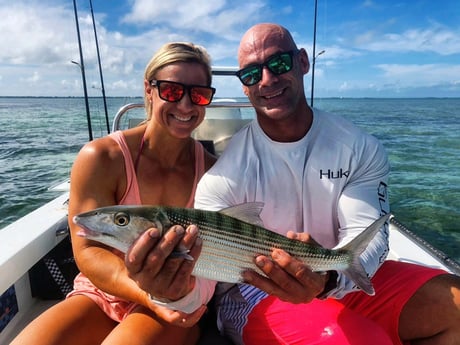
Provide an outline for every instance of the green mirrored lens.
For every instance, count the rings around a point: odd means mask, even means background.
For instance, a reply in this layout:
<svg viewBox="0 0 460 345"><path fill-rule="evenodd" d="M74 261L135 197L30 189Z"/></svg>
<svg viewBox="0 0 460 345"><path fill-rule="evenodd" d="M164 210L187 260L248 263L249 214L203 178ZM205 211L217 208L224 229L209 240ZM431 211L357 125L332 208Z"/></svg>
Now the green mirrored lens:
<svg viewBox="0 0 460 345"><path fill-rule="evenodd" d="M276 56L271 59L267 62L267 66L270 70L273 73L278 75L289 72L291 70L292 66L292 58L290 54L288 53L284 53Z"/></svg>
<svg viewBox="0 0 460 345"><path fill-rule="evenodd" d="M276 75L280 75L288 72L292 69L293 63L292 57L295 52L293 51L281 53L273 56L263 63L259 65L255 65L244 68L237 72L236 74L242 83L247 86L252 86L259 82L262 78L262 71L264 66L267 66L271 73Z"/></svg>
<svg viewBox="0 0 460 345"><path fill-rule="evenodd" d="M261 67L259 66L253 66L244 69L240 71L238 75L242 83L249 86L255 84L261 80Z"/></svg>

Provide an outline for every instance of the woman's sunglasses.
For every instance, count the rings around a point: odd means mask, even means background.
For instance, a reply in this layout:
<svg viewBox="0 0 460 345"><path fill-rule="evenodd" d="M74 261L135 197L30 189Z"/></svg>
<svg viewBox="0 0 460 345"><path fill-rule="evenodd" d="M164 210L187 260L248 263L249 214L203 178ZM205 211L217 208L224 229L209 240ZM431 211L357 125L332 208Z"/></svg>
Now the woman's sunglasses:
<svg viewBox="0 0 460 345"><path fill-rule="evenodd" d="M169 102L179 102L183 97L186 90L189 96L192 103L196 105L205 106L210 104L212 100L214 94L216 90L212 87L195 85L186 85L181 83L169 81L161 80L151 80L150 83L152 87L157 87L159 96L163 100Z"/></svg>
<svg viewBox="0 0 460 345"><path fill-rule="evenodd" d="M292 69L293 63L293 54L297 52L293 50L291 51L285 52L274 55L269 58L261 64L257 64L251 65L240 70L236 72L236 74L242 83L246 86L251 86L256 84L262 79L262 75L263 67L266 66L272 73L276 75L280 75L288 72Z"/></svg>

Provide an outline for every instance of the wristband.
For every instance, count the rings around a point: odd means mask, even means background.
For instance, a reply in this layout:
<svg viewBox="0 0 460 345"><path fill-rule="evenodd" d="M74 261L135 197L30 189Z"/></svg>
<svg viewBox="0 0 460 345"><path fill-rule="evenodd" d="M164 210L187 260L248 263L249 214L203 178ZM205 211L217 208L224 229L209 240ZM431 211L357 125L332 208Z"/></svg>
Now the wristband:
<svg viewBox="0 0 460 345"><path fill-rule="evenodd" d="M166 304L168 303L172 303L174 301L165 298L161 298L153 296L149 293L147 293L149 300L155 303L158 302Z"/></svg>

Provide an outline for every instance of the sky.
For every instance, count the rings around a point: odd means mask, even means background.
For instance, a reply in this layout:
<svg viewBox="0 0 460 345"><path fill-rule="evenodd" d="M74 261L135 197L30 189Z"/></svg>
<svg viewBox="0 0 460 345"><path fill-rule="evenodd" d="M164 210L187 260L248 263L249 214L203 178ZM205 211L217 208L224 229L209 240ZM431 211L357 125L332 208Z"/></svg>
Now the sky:
<svg viewBox="0 0 460 345"><path fill-rule="evenodd" d="M434 1L430 0L317 0L317 14L316 53L323 52L315 57L314 97L460 97L460 6L457 0ZM189 41L205 46L211 56L214 66L237 66L237 52L239 41L245 31L256 23L269 22L281 24L290 30L298 46L306 49L312 62L315 0L295 1L275 0L171 0L165 1L143 0L92 0L106 95L110 97L135 97L143 95L143 75L146 64L161 45L171 41ZM83 96L83 90L73 0L0 0L0 96ZM89 0L76 0L89 96L97 97L101 96L101 86ZM213 84L217 89L217 97L243 96L241 86L237 78L214 77ZM306 95L311 93L311 72L305 76Z"/></svg>

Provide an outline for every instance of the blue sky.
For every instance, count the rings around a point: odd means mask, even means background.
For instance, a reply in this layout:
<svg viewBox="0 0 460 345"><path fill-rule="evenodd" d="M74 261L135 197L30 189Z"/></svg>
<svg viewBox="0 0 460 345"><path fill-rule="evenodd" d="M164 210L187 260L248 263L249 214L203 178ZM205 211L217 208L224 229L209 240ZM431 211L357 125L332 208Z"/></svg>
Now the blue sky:
<svg viewBox="0 0 460 345"><path fill-rule="evenodd" d="M460 97L460 7L457 0L434 1L430 0L318 0L317 35L316 52L326 51L316 59L315 80L315 95L319 97ZM215 66L237 66L236 55L240 37L252 25L259 22L276 22L290 29L298 45L312 55L314 0L299 1L269 0L172 0L164 1L142 0L92 0L96 21L107 96L142 96L142 76L146 64L156 50L163 44L170 41L192 41L206 47L211 55ZM79 57L72 0L0 0L0 96L79 96L83 95L80 70L71 60L79 61ZM100 96L100 82L90 13L89 0L77 0L87 79L90 96ZM242 96L241 87L237 79L228 80L220 78L214 78L214 86L218 89L217 96ZM311 73L305 76L306 94L310 93Z"/></svg>

